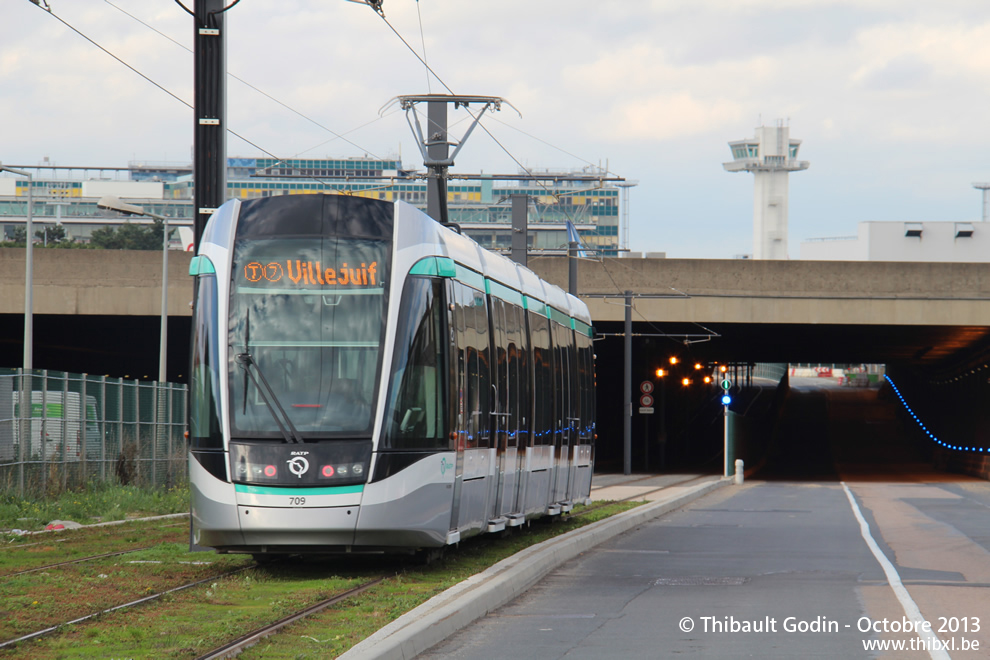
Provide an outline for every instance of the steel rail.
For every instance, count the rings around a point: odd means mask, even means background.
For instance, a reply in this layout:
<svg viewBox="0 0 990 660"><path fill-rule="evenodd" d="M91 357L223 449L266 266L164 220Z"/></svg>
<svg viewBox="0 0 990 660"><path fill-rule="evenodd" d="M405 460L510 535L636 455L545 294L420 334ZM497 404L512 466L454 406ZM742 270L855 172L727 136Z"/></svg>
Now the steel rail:
<svg viewBox="0 0 990 660"><path fill-rule="evenodd" d="M235 574L251 568L255 568L259 564L251 564L200 580L163 591L126 603L109 608L62 623L10 640L0 642L0 649L11 647L19 643L51 634L66 626L77 624L103 615L156 600L168 594L174 593Z"/></svg>
<svg viewBox="0 0 990 660"><path fill-rule="evenodd" d="M196 660L214 660L233 657L268 636L277 633L286 626L313 614L317 613L328 607L361 593L382 582L387 576L382 576L330 598L322 601L240 637L219 648L213 650L204 655L198 656Z"/></svg>

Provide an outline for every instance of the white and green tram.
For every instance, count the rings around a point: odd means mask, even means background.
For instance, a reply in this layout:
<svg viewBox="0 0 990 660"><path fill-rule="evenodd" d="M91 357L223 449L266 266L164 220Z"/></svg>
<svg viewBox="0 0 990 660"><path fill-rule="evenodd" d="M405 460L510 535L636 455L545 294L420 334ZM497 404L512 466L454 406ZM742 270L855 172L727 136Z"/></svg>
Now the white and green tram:
<svg viewBox="0 0 990 660"><path fill-rule="evenodd" d="M587 307L581 301L506 258L487 251L409 205L340 195L296 195L226 202L209 220L189 270L196 280L189 416L189 467L191 480L193 541L223 552L272 553L411 550L442 547L473 535L519 525L532 517L558 514L589 498L593 464L595 425L593 332Z"/></svg>

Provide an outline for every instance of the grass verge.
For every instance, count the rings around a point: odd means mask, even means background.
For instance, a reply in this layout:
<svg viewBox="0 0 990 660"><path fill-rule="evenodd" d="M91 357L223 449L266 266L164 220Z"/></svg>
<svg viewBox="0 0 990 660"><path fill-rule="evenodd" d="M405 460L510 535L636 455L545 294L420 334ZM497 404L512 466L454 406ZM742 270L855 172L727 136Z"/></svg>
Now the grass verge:
<svg viewBox="0 0 990 660"><path fill-rule="evenodd" d="M53 498L21 499L12 494L0 494L0 530L11 530L38 531L54 520L70 520L84 525L130 518L185 512L189 512L189 490L186 484L169 488L147 489L138 487L109 484L94 484L78 490L65 492Z"/></svg>
<svg viewBox="0 0 990 660"><path fill-rule="evenodd" d="M392 576L363 594L302 621L246 651L245 658L329 658L338 655L399 616L460 581L529 546L633 507L638 503L618 503L590 512L586 516L536 520L528 527L503 536L483 535L468 539L442 559L426 566L412 565L396 557L353 556L307 557L260 567L164 598L159 602L109 615L88 623L70 627L56 635L18 646L10 655L0 651L0 657L37 658L195 658L231 639L385 572ZM202 560L211 554L161 553L161 572L192 558Z"/></svg>

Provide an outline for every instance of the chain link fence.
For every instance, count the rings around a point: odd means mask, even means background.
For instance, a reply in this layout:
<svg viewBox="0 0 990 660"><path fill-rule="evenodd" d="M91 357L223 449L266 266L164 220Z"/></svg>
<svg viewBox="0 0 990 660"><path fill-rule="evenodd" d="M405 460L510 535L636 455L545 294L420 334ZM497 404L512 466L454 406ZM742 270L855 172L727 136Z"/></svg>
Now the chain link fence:
<svg viewBox="0 0 990 660"><path fill-rule="evenodd" d="M90 483L110 482L148 487L168 487L187 481L185 430L187 385L129 380L45 370L0 369L0 492L23 497L28 494L53 494Z"/></svg>

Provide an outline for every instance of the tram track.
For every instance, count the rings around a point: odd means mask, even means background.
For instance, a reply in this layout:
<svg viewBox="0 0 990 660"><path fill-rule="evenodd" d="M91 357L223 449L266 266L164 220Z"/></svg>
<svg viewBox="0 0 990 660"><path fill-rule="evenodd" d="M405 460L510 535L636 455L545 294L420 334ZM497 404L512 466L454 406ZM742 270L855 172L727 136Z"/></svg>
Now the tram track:
<svg viewBox="0 0 990 660"><path fill-rule="evenodd" d="M166 530L177 525L166 525L155 528L152 539L145 538L145 544L138 546L134 545L140 539L119 539L95 537L91 534L82 536L54 539L20 545L3 547L2 563L7 566L0 569L0 583L14 577L46 570L154 549L159 542L174 542L182 537L172 535ZM62 561L49 561L58 557L88 552L94 553ZM50 563L34 566L30 565L47 559ZM8 565L17 563L30 567L24 568ZM153 540L157 543L147 544L147 540ZM17 567L20 570L9 570ZM42 549L37 546L47 546Z"/></svg>
<svg viewBox="0 0 990 660"><path fill-rule="evenodd" d="M0 650L13 647L20 643L25 642L52 634L67 626L85 622L107 614L139 606L160 599L164 596L182 591L190 588L233 575L258 566L257 562L198 580L165 590L125 603L108 608L45 628L16 638L0 642Z"/></svg>
<svg viewBox="0 0 990 660"><path fill-rule="evenodd" d="M151 549L156 546L145 546L126 550L104 553L66 561L54 563L32 568L9 573L0 574L0 580L4 580L26 574L37 572L69 565L124 555Z"/></svg>
<svg viewBox="0 0 990 660"><path fill-rule="evenodd" d="M203 655L198 656L195 660L214 660L233 657L267 637L278 633L285 627L302 619L319 612L331 606L360 594L384 581L389 576L381 576L368 581L351 589L309 606L270 624L265 625Z"/></svg>

